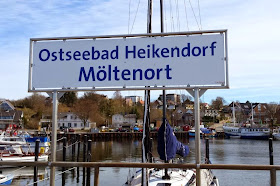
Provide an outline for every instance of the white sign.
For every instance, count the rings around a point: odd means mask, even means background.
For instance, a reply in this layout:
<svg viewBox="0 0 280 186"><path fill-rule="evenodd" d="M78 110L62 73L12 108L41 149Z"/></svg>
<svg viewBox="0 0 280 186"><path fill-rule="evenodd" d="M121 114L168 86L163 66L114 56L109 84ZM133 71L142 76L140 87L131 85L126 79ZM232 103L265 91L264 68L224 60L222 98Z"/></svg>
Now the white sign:
<svg viewBox="0 0 280 186"><path fill-rule="evenodd" d="M127 38L93 39L49 41L39 41L33 42L30 70L31 86L33 90L40 89L57 89L70 88L79 89L83 88L120 87L159 86L206 86L204 85L224 86L226 79L226 70L224 34L218 33L217 34L201 35L155 37Z"/></svg>

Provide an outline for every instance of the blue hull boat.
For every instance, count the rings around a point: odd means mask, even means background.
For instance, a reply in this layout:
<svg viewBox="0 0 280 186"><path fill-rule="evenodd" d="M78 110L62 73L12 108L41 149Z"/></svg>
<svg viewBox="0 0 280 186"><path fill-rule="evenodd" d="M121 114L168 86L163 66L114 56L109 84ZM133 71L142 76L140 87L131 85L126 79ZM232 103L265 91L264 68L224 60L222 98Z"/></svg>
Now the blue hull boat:
<svg viewBox="0 0 280 186"><path fill-rule="evenodd" d="M0 174L0 185L10 185L11 184L14 177L15 176L11 174L5 175L7 176Z"/></svg>

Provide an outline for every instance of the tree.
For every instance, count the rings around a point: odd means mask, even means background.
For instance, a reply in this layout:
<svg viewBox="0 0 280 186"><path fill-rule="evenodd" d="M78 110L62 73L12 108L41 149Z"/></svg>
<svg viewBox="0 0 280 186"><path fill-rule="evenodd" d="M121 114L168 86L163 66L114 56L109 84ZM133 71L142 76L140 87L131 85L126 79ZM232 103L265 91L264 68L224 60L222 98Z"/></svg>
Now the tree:
<svg viewBox="0 0 280 186"><path fill-rule="evenodd" d="M85 127L87 122L88 122L91 115L93 115L93 113L97 111L96 106L93 102L87 99L79 99L74 106L74 108L73 110L78 117L83 121L84 127Z"/></svg>
<svg viewBox="0 0 280 186"><path fill-rule="evenodd" d="M68 107L72 107L77 100L77 93L75 92L65 92L63 96L59 99L59 102L64 104L68 106Z"/></svg>
<svg viewBox="0 0 280 186"><path fill-rule="evenodd" d="M182 103L186 101L187 100L188 100L192 101L193 99L193 97L189 95L183 94L181 94L181 101Z"/></svg>
<svg viewBox="0 0 280 186"><path fill-rule="evenodd" d="M267 116L270 120L271 123L270 124L271 132L270 130L271 134L272 135L273 126L276 119L277 112L279 111L280 107L277 103L273 102L272 102L266 105L266 112Z"/></svg>
<svg viewBox="0 0 280 186"><path fill-rule="evenodd" d="M217 110L221 110L223 107L225 103L225 102L224 98L220 97L215 98L217 99L211 101L211 105L213 109Z"/></svg>
<svg viewBox="0 0 280 186"><path fill-rule="evenodd" d="M112 113L111 114L125 113L124 112L126 111L125 102L124 98L121 95L120 91L116 91L113 96L113 98L112 98L110 103L111 105L111 109Z"/></svg>

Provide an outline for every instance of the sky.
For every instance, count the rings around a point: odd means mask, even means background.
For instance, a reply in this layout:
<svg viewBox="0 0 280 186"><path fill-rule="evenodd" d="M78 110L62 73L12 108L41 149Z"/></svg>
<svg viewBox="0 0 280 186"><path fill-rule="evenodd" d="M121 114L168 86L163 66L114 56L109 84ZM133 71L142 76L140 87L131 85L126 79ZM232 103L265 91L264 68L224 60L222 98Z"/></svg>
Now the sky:
<svg viewBox="0 0 280 186"><path fill-rule="evenodd" d="M265 1L261 0L178 0L172 1L164 0L164 23L165 32L211 30L228 29L228 35L229 89L207 90L200 100L209 103L218 96L223 97L227 103L234 101L247 102L245 101L266 103L273 102L280 103L280 82L279 78L280 60L279 54L280 32L280 1L276 0ZM21 99L31 95L28 90L29 51L30 38L112 35L147 33L147 0L67 0L47 0L43 1L35 0L10 0L8 1L0 1L0 75L1 81L0 98L12 100ZM153 8L152 33L160 33L159 0L154 0ZM123 91L121 95L136 95L143 96L143 91ZM171 90L166 93L189 94L184 90ZM151 91L152 100L156 99L162 91ZM111 97L114 92L100 92Z"/></svg>

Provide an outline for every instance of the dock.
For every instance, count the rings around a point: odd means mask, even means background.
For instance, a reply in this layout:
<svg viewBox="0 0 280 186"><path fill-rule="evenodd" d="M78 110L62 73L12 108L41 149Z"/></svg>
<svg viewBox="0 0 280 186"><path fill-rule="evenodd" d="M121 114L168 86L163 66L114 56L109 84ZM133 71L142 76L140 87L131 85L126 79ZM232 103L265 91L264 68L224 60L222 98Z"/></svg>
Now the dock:
<svg viewBox="0 0 280 186"><path fill-rule="evenodd" d="M115 139L142 139L143 135L143 133L141 132L101 132L97 133L87 132L69 132L65 133L59 133L57 134L57 138L59 139L63 137L67 137L69 139L77 135L81 135L81 137L85 136L86 135L89 137L87 138L93 140L108 139L106 140ZM185 131L182 131L178 132L174 132L177 138L189 138L189 133ZM151 138L157 138L158 133L156 132L151 132L150 135Z"/></svg>

